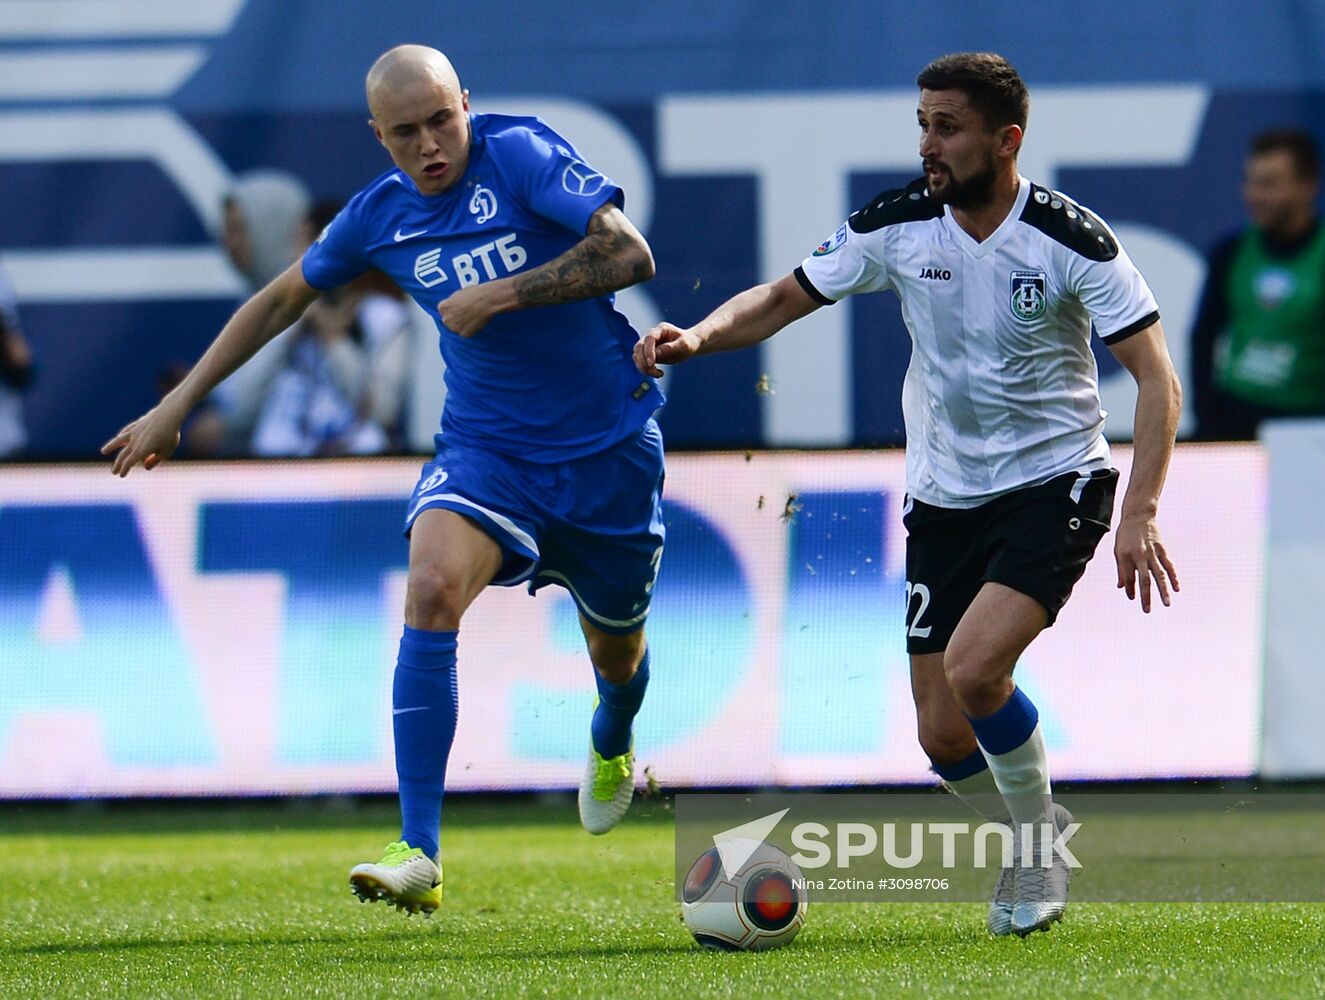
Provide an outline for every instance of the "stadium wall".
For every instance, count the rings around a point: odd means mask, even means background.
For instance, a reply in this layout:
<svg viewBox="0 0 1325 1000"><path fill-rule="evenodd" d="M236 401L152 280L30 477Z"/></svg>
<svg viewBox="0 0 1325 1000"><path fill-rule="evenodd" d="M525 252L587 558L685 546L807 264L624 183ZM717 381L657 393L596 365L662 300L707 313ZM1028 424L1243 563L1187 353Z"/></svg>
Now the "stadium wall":
<svg viewBox="0 0 1325 1000"><path fill-rule="evenodd" d="M1267 777L1288 779L1317 778L1325 775L1325 739L1321 738L1320 720L1325 701L1325 672L1322 668L1320 614L1325 602L1325 524L1320 515L1321 496L1325 495L1325 420L1268 421L1261 430L1269 464L1268 550L1266 559L1263 742L1260 772Z"/></svg>
<svg viewBox="0 0 1325 1000"><path fill-rule="evenodd" d="M0 797L326 793L393 789L389 704L407 560L401 524L417 461L177 464L119 481L98 465L0 468ZM905 463L900 452L736 452L670 457L666 514L669 538L649 627L654 654L653 681L637 733L640 760L670 786L814 785L931 781L915 735L904 646L902 505ZM1180 447L1166 489L1161 523L1186 585L1171 607L1145 616L1117 591L1107 541L1057 624L1034 643L1017 676L1041 707L1056 777L1113 779L1250 775L1259 755L1267 470L1258 445ZM461 641L461 714L448 782L453 790L571 787L578 781L594 688L571 600L555 587L532 599L520 590L489 590L467 616ZM1130 452L1118 447L1114 459L1126 475Z"/></svg>
<svg viewBox="0 0 1325 1000"><path fill-rule="evenodd" d="M317 0L197 0L175 4L130 0L0 0L0 255L13 278L41 370L28 402L34 454L89 458L110 432L154 402L157 377L170 362L193 362L235 305L242 285L215 245L223 196L237 175L257 167L283 167L305 178L317 196L347 196L389 165L364 124L362 74L378 52L400 41L436 42L452 54L479 110L542 114L626 186L628 210L655 247L659 276L621 296L621 308L641 327L664 318L688 323L743 286L785 273L871 194L915 175L914 73L939 52L973 48L1002 50L1020 67L1035 94L1023 172L1069 192L1111 221L1155 287L1180 371L1188 371L1186 342L1208 245L1242 220L1238 184L1246 139L1267 124L1299 123L1325 137L1325 6L1282 0L1203 4L1199 32L1182 3L980 2L927 6L891 2L781 5L754 0L678 0L623 9L597 0L572 5L496 0L475 6ZM910 348L891 296L869 296L820 312L768 344L676 371L662 424L673 448L870 445L900 441L900 384ZM435 424L440 382L434 341L420 336L411 440L424 449ZM1099 357L1113 438L1130 431L1132 382L1105 351Z"/></svg>

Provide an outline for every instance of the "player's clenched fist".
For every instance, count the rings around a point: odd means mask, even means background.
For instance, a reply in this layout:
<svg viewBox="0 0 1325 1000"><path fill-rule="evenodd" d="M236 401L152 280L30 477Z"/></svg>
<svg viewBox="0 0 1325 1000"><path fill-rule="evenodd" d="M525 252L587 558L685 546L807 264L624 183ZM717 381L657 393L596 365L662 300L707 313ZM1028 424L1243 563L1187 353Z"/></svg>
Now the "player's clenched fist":
<svg viewBox="0 0 1325 1000"><path fill-rule="evenodd" d="M700 347L700 340L696 335L668 323L661 323L650 329L637 343L634 350L634 362L641 372L656 378L662 377L663 373L658 364L677 364L695 355Z"/></svg>
<svg viewBox="0 0 1325 1000"><path fill-rule="evenodd" d="M437 309L444 325L451 331L464 338L472 337L485 327L491 319L495 311L490 301L491 297L490 290L487 286L475 285L457 291L438 304Z"/></svg>

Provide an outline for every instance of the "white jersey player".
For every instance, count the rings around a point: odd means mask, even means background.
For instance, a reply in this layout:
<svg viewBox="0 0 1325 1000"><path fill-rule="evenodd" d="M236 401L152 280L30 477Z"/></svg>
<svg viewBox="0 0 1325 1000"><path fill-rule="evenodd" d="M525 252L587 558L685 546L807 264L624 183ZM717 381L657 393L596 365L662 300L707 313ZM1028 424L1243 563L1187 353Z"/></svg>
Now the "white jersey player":
<svg viewBox="0 0 1325 1000"><path fill-rule="evenodd" d="M827 306L853 293L892 289L899 296L914 348L903 391L910 496L941 507L974 508L1008 491L1042 483L1062 473L1109 468L1095 363L1090 346L1092 318L1106 343L1115 344L1157 322L1158 309L1147 285L1103 222L1065 197L1018 178L1014 204L994 233L979 243L953 218L953 209L930 196L924 179L880 196L850 218L793 272L808 296Z"/></svg>
<svg viewBox="0 0 1325 1000"><path fill-rule="evenodd" d="M690 329L661 323L635 346L636 366L652 375L691 356L754 345L801 316L853 294L890 289L898 295L914 347L902 394L907 436L907 639L920 742L944 784L990 818L1011 822L1018 838L1050 821L1061 831L1073 818L1051 800L1050 776L1036 707L1012 680L1017 659L1039 632L1053 622L1112 521L1117 471L1111 470L1091 341L1092 327L1138 384L1133 466L1114 536L1119 587L1150 611L1152 583L1164 605L1180 585L1155 523L1181 405L1181 391L1168 354L1154 297L1107 224L1067 197L1022 178L1016 166L1030 107L1025 85L1007 60L989 53L965 53L938 58L918 78L923 179L870 200L790 274L737 295ZM1065 912L1069 871L1056 853L1049 867L1015 865L1001 872L987 918L992 934L1024 933L1047 928Z"/></svg>

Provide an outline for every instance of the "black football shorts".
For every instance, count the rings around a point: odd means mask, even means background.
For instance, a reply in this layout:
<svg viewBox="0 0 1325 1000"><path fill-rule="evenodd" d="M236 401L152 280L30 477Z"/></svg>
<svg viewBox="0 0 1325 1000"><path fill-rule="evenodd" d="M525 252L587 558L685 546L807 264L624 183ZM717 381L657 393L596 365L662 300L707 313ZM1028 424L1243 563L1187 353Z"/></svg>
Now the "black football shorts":
<svg viewBox="0 0 1325 1000"><path fill-rule="evenodd" d="M1061 475L1044 484L1008 493L974 509L939 508L908 497L903 522L908 534L906 546L907 650L914 655L945 650L957 625L985 582L996 582L1031 597L1045 607L1051 626L1110 525L1119 472L1110 469Z"/></svg>

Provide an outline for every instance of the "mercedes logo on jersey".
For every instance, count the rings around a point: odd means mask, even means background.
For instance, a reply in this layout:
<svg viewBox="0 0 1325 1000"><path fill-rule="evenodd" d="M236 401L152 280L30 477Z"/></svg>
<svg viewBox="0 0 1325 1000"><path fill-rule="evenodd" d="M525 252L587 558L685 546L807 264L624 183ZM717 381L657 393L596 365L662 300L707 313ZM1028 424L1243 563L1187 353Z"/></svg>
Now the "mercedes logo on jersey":
<svg viewBox="0 0 1325 1000"><path fill-rule="evenodd" d="M1030 321L1040 318L1046 312L1047 304L1046 290L1047 276L1043 271L1018 270L1011 273L1011 294L1010 305L1013 313L1019 320Z"/></svg>
<svg viewBox="0 0 1325 1000"><path fill-rule="evenodd" d="M475 217L477 222L481 224L486 222L495 216L498 210L498 203L494 192L480 184L476 184L468 206L469 210Z"/></svg>
<svg viewBox="0 0 1325 1000"><path fill-rule="evenodd" d="M581 161L575 160L567 165L563 173L562 180L563 187L569 194L585 197L590 197L597 194L607 181L604 176Z"/></svg>

